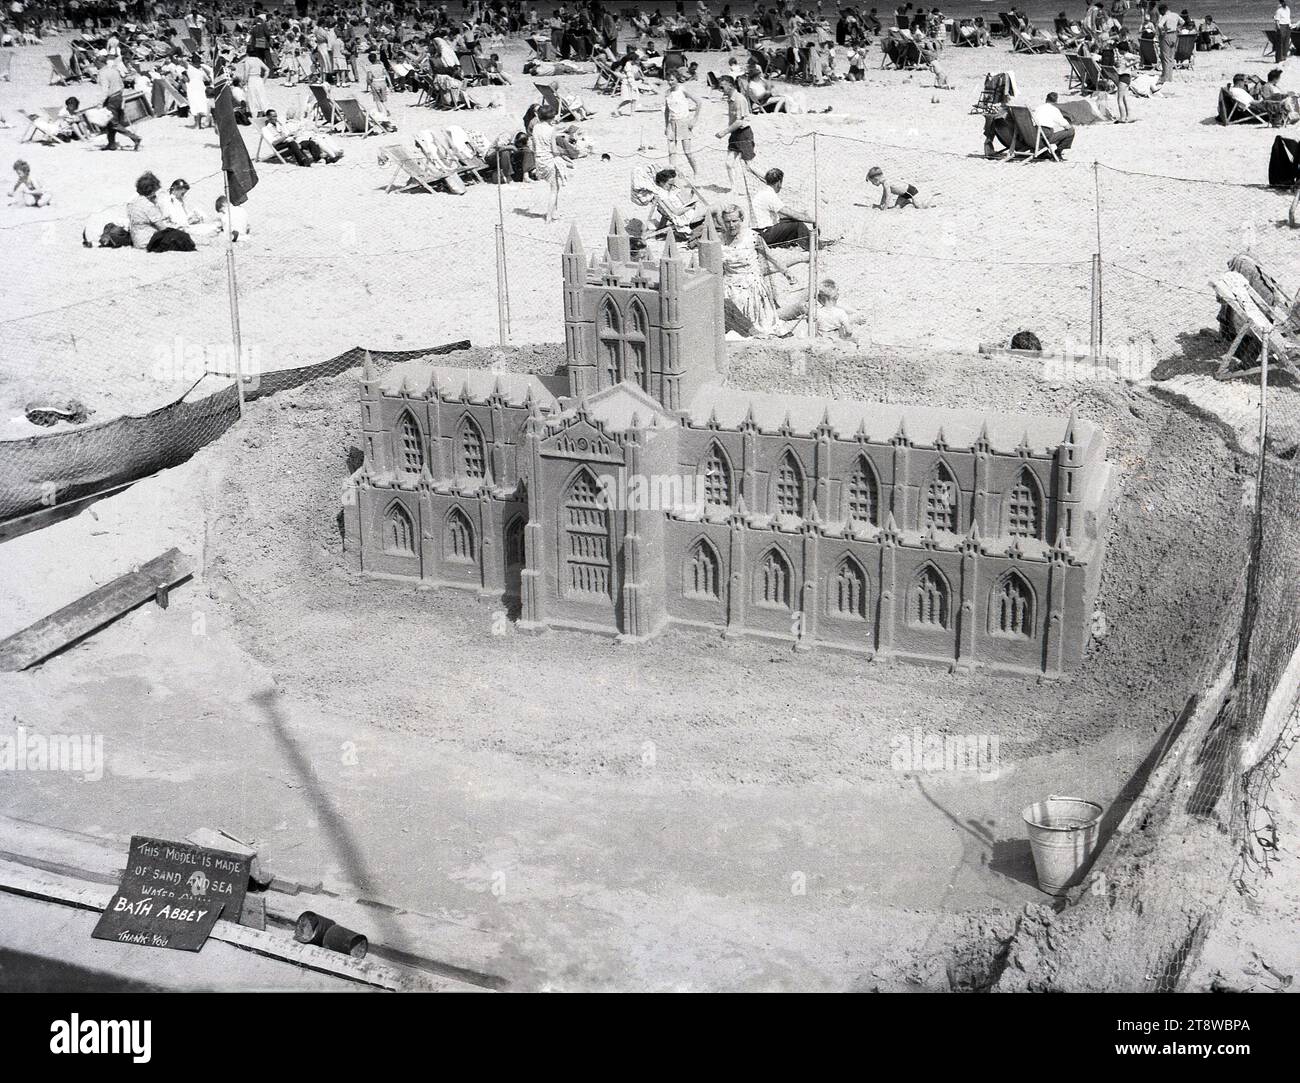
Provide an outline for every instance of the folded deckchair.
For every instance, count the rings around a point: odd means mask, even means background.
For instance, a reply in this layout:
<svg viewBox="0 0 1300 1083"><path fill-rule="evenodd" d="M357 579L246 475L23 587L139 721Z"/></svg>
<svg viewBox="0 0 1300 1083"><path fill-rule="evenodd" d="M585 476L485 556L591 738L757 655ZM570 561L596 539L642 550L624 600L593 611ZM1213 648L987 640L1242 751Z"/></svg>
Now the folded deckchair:
<svg viewBox="0 0 1300 1083"><path fill-rule="evenodd" d="M1056 146L1047 139L1048 133L1034 122L1030 107L1011 105L1009 112L1015 126L1013 145L1010 149L1011 158L1018 158L1027 161L1032 161L1047 155L1054 161L1060 160Z"/></svg>
<svg viewBox="0 0 1300 1083"><path fill-rule="evenodd" d="M269 159L261 159L261 150L264 143L275 160L285 165L291 164L276 148L270 138L265 135L264 122L258 118L254 117L251 122L258 133L259 139L252 156L256 161L269 161Z"/></svg>
<svg viewBox="0 0 1300 1083"><path fill-rule="evenodd" d="M328 88L324 84L314 83L308 85L314 99L313 108L327 125L333 125L341 122L334 102L330 96Z"/></svg>
<svg viewBox="0 0 1300 1083"><path fill-rule="evenodd" d="M51 72L50 85L65 85L69 82L80 81L81 77L70 70L64 57L58 54L49 54L47 58L51 66Z"/></svg>
<svg viewBox="0 0 1300 1083"><path fill-rule="evenodd" d="M1174 67L1179 68L1193 68L1195 59L1196 34L1187 34L1179 33L1174 58Z"/></svg>
<svg viewBox="0 0 1300 1083"><path fill-rule="evenodd" d="M341 131L345 134L358 134L364 136L375 133L377 129L372 125L368 114L357 98L341 98L332 100L337 115L342 123Z"/></svg>
<svg viewBox="0 0 1300 1083"><path fill-rule="evenodd" d="M406 178L398 190L405 191L416 185L435 195L434 184L460 178L467 174L481 180L480 170L486 168L486 163L479 159L449 167L434 163L422 153L418 156L405 146L396 144L382 148L383 152L397 167L385 191L392 193L398 179L404 173Z"/></svg>

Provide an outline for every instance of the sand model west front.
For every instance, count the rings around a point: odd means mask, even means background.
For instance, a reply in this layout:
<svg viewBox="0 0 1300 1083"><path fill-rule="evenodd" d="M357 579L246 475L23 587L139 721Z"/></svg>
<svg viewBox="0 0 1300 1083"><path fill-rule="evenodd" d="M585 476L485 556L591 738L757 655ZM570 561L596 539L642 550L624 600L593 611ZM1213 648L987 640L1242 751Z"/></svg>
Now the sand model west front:
<svg viewBox="0 0 1300 1083"><path fill-rule="evenodd" d="M367 574L481 592L514 606L521 631L566 628L607 632L637 642L679 625L856 652L873 659L903 659L1057 676L1078 662L1085 650L1104 553L1110 478L1104 431L1087 420L757 393L728 388L721 245L708 226L693 255L669 242L658 261L634 261L621 221L614 219L604 256L587 258L575 229L562 256L566 365L550 377L406 362L377 377L368 365L361 383L364 455L344 498L346 543L355 567Z"/></svg>

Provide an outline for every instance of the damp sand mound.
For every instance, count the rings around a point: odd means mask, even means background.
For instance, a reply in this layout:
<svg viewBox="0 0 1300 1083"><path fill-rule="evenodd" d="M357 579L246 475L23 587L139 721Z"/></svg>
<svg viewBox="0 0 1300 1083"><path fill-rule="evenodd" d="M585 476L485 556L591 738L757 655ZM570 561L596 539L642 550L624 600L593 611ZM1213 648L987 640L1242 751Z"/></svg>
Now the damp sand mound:
<svg viewBox="0 0 1300 1083"><path fill-rule="evenodd" d="M345 568L338 510L345 480L361 459L356 375L344 375L251 405L245 422L195 460L211 513L206 574L214 599L232 610L243 646L287 685L377 727L414 732L452 747L503 752L547 769L605 775L632 772L648 741L657 749L659 777L699 783L873 781L890 774L891 737L901 732L996 733L1009 760L1087 745L1120 726L1133 732L1134 762L1182 709L1199 668L1218 642L1217 625L1244 559L1247 528L1238 458L1215 427L1139 390L1114 385L1044 384L1036 368L1001 359L874 350L868 355L815 347L796 365L788 348L733 345L730 384L744 388L1067 415L1071 405L1106 428L1117 477L1100 599L1108 630L1075 674L1052 683L984 674L957 676L936 667L876 664L829 652L796 655L783 645L674 630L635 648L579 633L517 636L497 601L358 577ZM549 373L562 361L562 346L540 346L500 352L478 349L441 359L452 365L502 364L513 371Z"/></svg>

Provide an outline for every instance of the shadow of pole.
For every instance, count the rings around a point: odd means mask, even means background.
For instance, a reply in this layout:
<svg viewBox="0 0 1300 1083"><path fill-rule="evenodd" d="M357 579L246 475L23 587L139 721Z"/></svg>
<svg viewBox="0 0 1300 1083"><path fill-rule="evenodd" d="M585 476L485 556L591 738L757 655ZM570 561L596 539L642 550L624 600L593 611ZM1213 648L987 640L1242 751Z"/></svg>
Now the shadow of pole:
<svg viewBox="0 0 1300 1083"><path fill-rule="evenodd" d="M274 690L263 690L253 695L252 702L262 710L270 724L271 731L285 759L302 783L307 798L315 810L326 837L344 871L347 880L354 885L362 897L370 897L375 893L373 881L357 840L347 822L335 807L309 759L291 733ZM404 942L401 930L391 915L381 908L375 908L374 919L380 929L382 945L389 949L409 950L412 946Z"/></svg>

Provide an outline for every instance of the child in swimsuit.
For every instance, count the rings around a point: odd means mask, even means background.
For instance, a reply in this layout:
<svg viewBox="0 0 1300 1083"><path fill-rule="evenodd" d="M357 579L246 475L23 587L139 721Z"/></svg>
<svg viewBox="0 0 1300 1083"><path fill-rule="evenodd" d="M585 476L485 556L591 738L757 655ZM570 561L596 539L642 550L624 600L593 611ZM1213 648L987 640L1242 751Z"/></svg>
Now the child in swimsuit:
<svg viewBox="0 0 1300 1083"><path fill-rule="evenodd" d="M868 182L881 188L883 192L877 209L902 208L909 206L922 209L932 206L932 197L923 197L916 186L911 184L894 184L887 181L881 167L873 166L866 176Z"/></svg>

